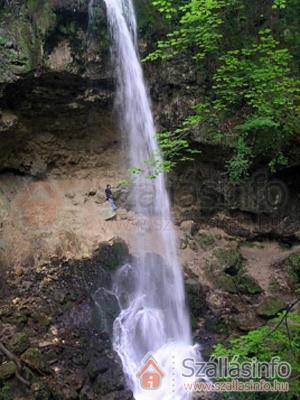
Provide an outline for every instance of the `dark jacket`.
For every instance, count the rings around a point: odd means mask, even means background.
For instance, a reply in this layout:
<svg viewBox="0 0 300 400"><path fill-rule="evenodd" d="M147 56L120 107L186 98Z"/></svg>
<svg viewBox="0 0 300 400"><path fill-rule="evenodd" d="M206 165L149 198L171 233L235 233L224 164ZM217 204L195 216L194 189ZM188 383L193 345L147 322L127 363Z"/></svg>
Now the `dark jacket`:
<svg viewBox="0 0 300 400"><path fill-rule="evenodd" d="M107 188L105 191L106 196L106 200L113 199L113 195L111 189Z"/></svg>

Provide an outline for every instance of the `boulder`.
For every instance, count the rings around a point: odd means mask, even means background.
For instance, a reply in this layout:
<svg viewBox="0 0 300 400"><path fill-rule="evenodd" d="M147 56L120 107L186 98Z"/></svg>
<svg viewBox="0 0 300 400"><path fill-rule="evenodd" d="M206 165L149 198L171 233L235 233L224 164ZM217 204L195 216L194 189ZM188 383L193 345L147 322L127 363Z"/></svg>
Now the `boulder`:
<svg viewBox="0 0 300 400"><path fill-rule="evenodd" d="M203 288L196 280L192 279L188 279L185 283L186 294L187 298L187 302L191 313L194 318L198 318L202 315L203 311L206 307L206 295Z"/></svg>
<svg viewBox="0 0 300 400"><path fill-rule="evenodd" d="M238 329L244 332L246 332L257 329L258 328L262 325L260 321L257 318L256 314L251 310L246 311L238 314L232 317Z"/></svg>
<svg viewBox="0 0 300 400"><path fill-rule="evenodd" d="M270 296L268 296L259 304L256 310L257 314L263 318L270 319L276 316L278 313L286 308L286 304L281 298Z"/></svg>
<svg viewBox="0 0 300 400"><path fill-rule="evenodd" d="M108 242L104 242L100 244L97 250L95 251L94 256L97 261L102 264L106 267L110 269L115 269L121 265L126 263L129 258L129 251L127 245L123 239L119 238L114 238L112 243Z"/></svg>
<svg viewBox="0 0 300 400"><path fill-rule="evenodd" d="M30 346L30 343L28 334L24 332L20 332L15 334L9 343L9 347L13 353L19 355L26 351Z"/></svg>
<svg viewBox="0 0 300 400"><path fill-rule="evenodd" d="M99 329L105 332L112 333L113 325L114 321L120 312L120 308L118 300L114 294L110 291L104 288L99 288L93 296L93 299L96 307L95 310L95 317L99 324Z"/></svg>
<svg viewBox="0 0 300 400"><path fill-rule="evenodd" d="M237 283L238 291L243 294L246 294L253 295L262 293L262 289L255 279L251 276L247 274L241 274L237 279Z"/></svg>
<svg viewBox="0 0 300 400"><path fill-rule="evenodd" d="M12 361L10 361L1 365L0 366L0 383L3 383L14 375L16 371L16 364Z"/></svg>
<svg viewBox="0 0 300 400"><path fill-rule="evenodd" d="M25 364L31 368L36 371L44 371L46 370L46 366L45 362L44 357L39 349L33 347L28 349L21 355L21 359Z"/></svg>
<svg viewBox="0 0 300 400"><path fill-rule="evenodd" d="M299 285L300 283L300 253L296 253L289 256L286 261L288 271L289 279L293 285Z"/></svg>
<svg viewBox="0 0 300 400"><path fill-rule="evenodd" d="M192 234L193 227L195 223L193 220L187 220L183 221L180 225L180 228L185 234L190 235Z"/></svg>
<svg viewBox="0 0 300 400"><path fill-rule="evenodd" d="M108 370L102 374L99 374L93 386L95 393L101 396L107 395L112 392L123 390L125 389L125 382L123 373L121 367L116 363L115 367Z"/></svg>
<svg viewBox="0 0 300 400"><path fill-rule="evenodd" d="M235 249L226 249L220 248L214 251L214 255L217 261L218 266L220 269L228 274L233 276L238 274L243 265L243 262L242 257L239 251Z"/></svg>
<svg viewBox="0 0 300 400"><path fill-rule="evenodd" d="M215 284L217 288L226 292L233 294L237 293L237 287L235 282L232 276L228 275L224 273L221 273L221 274L215 277Z"/></svg>

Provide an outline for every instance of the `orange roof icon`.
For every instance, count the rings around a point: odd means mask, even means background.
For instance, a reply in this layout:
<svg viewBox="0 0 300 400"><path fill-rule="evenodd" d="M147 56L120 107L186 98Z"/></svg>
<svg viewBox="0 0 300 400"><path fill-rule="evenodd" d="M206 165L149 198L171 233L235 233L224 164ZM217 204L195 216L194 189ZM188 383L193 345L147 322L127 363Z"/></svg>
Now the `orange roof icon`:
<svg viewBox="0 0 300 400"><path fill-rule="evenodd" d="M138 379L139 378L143 376L141 375L145 375L143 374L149 371L147 370L153 370L162 377L166 376L165 375L165 374L160 368L158 365L158 364L152 355L150 355L146 360L143 366L137 374Z"/></svg>

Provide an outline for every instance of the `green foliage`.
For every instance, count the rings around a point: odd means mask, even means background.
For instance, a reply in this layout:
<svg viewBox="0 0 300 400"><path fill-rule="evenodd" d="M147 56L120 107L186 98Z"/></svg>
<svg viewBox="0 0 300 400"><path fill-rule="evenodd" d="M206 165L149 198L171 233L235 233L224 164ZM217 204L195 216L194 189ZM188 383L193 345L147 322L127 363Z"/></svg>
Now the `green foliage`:
<svg viewBox="0 0 300 400"><path fill-rule="evenodd" d="M284 314L272 321L269 326L265 326L255 330L251 331L247 334L240 337L231 339L227 345L217 344L214 349L214 356L219 357L227 357L231 359L238 356L239 362L269 361L274 357L280 357L281 361L286 361L290 363L292 368L292 376L289 378L290 390L288 394L284 394L284 399L296 399L300 394L300 383L298 379L300 371L300 360L299 356L300 342L300 315L296 313L290 313L285 321ZM239 394L239 399L251 399L264 398L255 393L249 394Z"/></svg>
<svg viewBox="0 0 300 400"><path fill-rule="evenodd" d="M281 8L280 9L286 8L286 6L287 0L274 0L273 5L273 9Z"/></svg>
<svg viewBox="0 0 300 400"><path fill-rule="evenodd" d="M163 154L163 159L160 154L153 154L149 159L144 161L144 168L133 166L128 170L134 175L143 174L149 179L155 179L159 174L164 172L168 173L179 163L193 160L196 154L200 154L200 151L192 149L188 141L185 137L186 133L184 128L176 130L173 134L167 131L156 134Z"/></svg>
<svg viewBox="0 0 300 400"><path fill-rule="evenodd" d="M287 148L299 132L299 75L296 68L300 46L300 32L296 16L300 8L296 0L275 0L269 3L253 1L250 9L247 0L191 0L176 2L153 0L154 4L166 18L174 29L168 33L166 39L158 42L157 47L146 59L151 60L172 58L183 52L195 62L200 69L207 65L205 72L207 76L206 98L194 110L195 114L187 118L183 126L185 130L199 128L200 139L213 143L220 143L227 147L232 156L226 160L229 177L235 181L246 177L253 164L261 159L268 164L272 172L281 167L288 165Z"/></svg>
<svg viewBox="0 0 300 400"><path fill-rule="evenodd" d="M174 1L172 0L153 0L153 4L164 16L167 20L171 20L177 13L177 9L178 8L174 7Z"/></svg>
<svg viewBox="0 0 300 400"><path fill-rule="evenodd" d="M191 161L195 155L200 153L200 151L192 149L188 141L185 136L186 134L184 127L183 129L178 129L173 133L166 131L162 132L158 134L158 138L160 145L162 152L163 150L164 160L170 164L170 167L174 167L177 163L187 161Z"/></svg>
<svg viewBox="0 0 300 400"><path fill-rule="evenodd" d="M168 34L166 40L157 42L157 49L146 58L146 60L166 59L171 58L187 49L196 49L194 56L195 59L200 60L207 54L216 50L222 38L222 34L219 28L223 22L221 12L224 7L234 4L236 0L191 0L187 2L183 2L176 8L173 1L167 0L154 0L153 3L168 21L175 17L178 21L178 28Z"/></svg>
<svg viewBox="0 0 300 400"><path fill-rule="evenodd" d="M237 138L233 145L234 153L233 157L227 162L229 176L232 181L240 181L243 177L247 176L248 171L250 167L252 154L250 149L245 140L245 136L242 136Z"/></svg>
<svg viewBox="0 0 300 400"><path fill-rule="evenodd" d="M228 163L228 171L232 180L238 180L245 176L250 168L253 157L267 156L271 158L270 165L273 170L278 165L286 165L286 160L282 154L282 150L285 146L297 133L297 111L296 102L298 93L297 80L290 77L290 70L291 56L287 49L278 48L278 43L272 36L270 30L267 29L259 32L259 42L245 49L230 51L220 58L221 64L214 75L214 84L212 88L214 99L211 105L219 116L219 120L235 118L240 122L232 126L226 133L233 138L231 145L233 149L233 157Z"/></svg>

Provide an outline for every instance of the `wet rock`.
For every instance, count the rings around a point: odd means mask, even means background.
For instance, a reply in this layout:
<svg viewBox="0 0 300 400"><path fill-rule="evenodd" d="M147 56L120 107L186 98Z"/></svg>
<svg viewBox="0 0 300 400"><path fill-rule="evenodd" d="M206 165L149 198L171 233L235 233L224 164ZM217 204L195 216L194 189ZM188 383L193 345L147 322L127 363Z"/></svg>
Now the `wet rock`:
<svg viewBox="0 0 300 400"><path fill-rule="evenodd" d="M106 372L109 368L109 361L106 356L98 356L98 355L91 358L87 367L87 372L90 378L90 379L94 380L99 374L102 374Z"/></svg>
<svg viewBox="0 0 300 400"><path fill-rule="evenodd" d="M124 264L128 261L129 257L129 251L125 241L119 238L115 238L112 243L108 242L104 242L100 244L99 248L95 251L94 255L95 259L102 263L106 267L113 270L120 266L120 265Z"/></svg>
<svg viewBox="0 0 300 400"><path fill-rule="evenodd" d="M256 310L257 314L262 317L267 319L275 317L278 313L286 308L286 303L280 298L276 297L268 296L259 304Z"/></svg>
<svg viewBox="0 0 300 400"><path fill-rule="evenodd" d="M114 258L119 265L123 264L129 260L129 252L128 247L126 243L123 239L119 238L115 238L113 241L112 247Z"/></svg>
<svg viewBox="0 0 300 400"><path fill-rule="evenodd" d="M120 313L120 308L118 300L115 295L111 292L104 288L99 288L95 293L93 297L96 307L95 319L99 321L99 329L106 332L111 333L113 327L113 323L115 319Z"/></svg>
<svg viewBox="0 0 300 400"><path fill-rule="evenodd" d="M188 279L185 283L186 292L187 298L187 302L191 312L194 318L198 318L202 315L203 310L206 306L206 296L205 292L203 288L196 280L192 279Z"/></svg>
<svg viewBox="0 0 300 400"><path fill-rule="evenodd" d="M123 373L121 368L117 365L116 364L114 369L112 368L102 374L98 375L98 376L93 386L94 390L95 390L96 394L102 395L106 395L111 392L119 391L125 389L125 383Z"/></svg>

